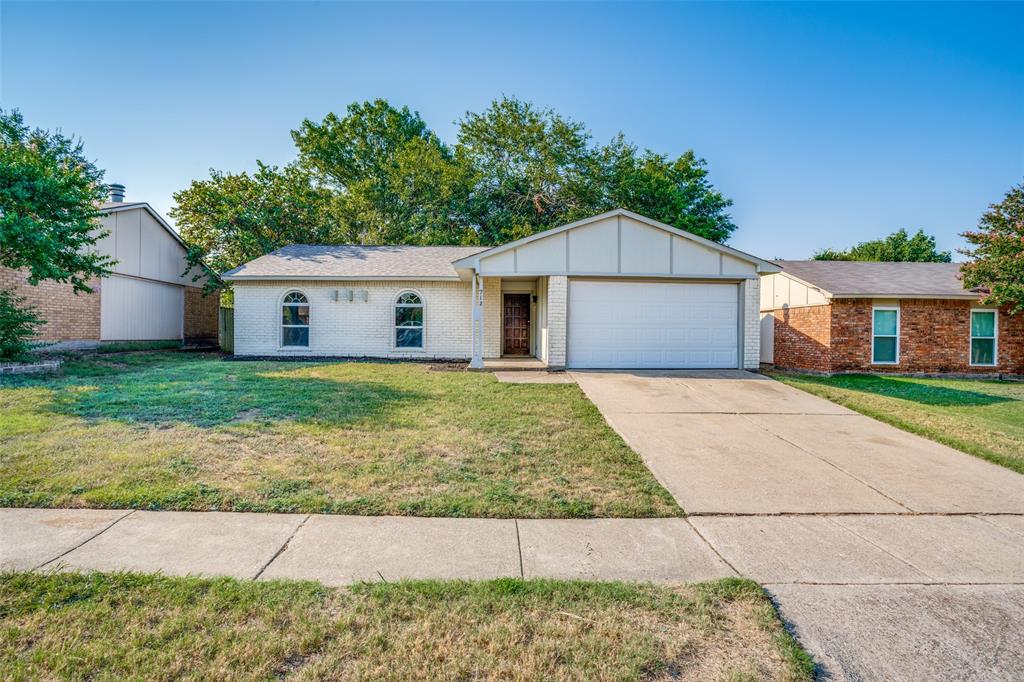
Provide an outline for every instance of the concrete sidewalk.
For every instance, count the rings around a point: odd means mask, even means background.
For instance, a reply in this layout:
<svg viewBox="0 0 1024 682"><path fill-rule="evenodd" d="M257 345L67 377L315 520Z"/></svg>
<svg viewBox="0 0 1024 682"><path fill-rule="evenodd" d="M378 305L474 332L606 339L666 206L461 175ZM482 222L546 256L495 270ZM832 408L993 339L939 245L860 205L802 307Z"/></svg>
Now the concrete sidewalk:
<svg viewBox="0 0 1024 682"><path fill-rule="evenodd" d="M417 578L455 578L482 579L509 576L669 582L691 582L741 574L769 586L791 584L1024 584L1024 516L916 516L894 515L776 516L716 516L658 519L514 520L193 512L15 509L0 509L0 570L52 569L117 570L227 576L250 579L295 578L340 585L362 580Z"/></svg>

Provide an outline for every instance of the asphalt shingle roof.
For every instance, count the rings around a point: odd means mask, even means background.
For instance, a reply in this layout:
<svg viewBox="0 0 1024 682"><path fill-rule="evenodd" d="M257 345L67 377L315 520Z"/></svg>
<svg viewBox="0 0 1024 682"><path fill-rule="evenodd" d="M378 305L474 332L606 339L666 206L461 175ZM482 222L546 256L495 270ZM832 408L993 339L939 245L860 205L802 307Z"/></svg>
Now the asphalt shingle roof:
<svg viewBox="0 0 1024 682"><path fill-rule="evenodd" d="M488 247L413 246L304 245L289 245L249 262L224 274L227 279L254 277L263 278L382 278L458 278L458 274L452 265L453 261L484 251Z"/></svg>
<svg viewBox="0 0 1024 682"><path fill-rule="evenodd" d="M934 297L962 297L975 293L964 288L959 276L960 263L863 262L859 261L798 261L776 260L775 263L782 267L784 272L836 296L855 296L862 295L885 296L899 296L918 295Z"/></svg>

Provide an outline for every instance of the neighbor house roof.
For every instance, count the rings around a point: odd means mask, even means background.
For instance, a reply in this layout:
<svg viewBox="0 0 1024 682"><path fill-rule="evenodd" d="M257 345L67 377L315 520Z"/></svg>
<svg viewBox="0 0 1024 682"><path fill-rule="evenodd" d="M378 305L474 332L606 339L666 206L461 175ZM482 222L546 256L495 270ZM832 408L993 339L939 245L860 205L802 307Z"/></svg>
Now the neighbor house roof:
<svg viewBox="0 0 1024 682"><path fill-rule="evenodd" d="M486 247L420 246L303 245L290 245L274 251L221 275L225 280L292 279L421 279L456 280L460 277L453 266L453 261L484 251Z"/></svg>
<svg viewBox="0 0 1024 682"><path fill-rule="evenodd" d="M929 298L977 298L980 291L965 289L960 278L960 263L863 262L859 261L801 261L775 260L783 269L783 274L816 288L833 297L910 297L917 296Z"/></svg>

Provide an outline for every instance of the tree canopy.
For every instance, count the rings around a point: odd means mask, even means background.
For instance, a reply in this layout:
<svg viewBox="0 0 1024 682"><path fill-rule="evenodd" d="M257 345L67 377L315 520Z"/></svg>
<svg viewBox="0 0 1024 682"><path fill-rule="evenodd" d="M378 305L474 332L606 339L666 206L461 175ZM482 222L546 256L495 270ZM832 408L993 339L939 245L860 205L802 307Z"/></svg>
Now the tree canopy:
<svg viewBox="0 0 1024 682"><path fill-rule="evenodd" d="M261 164L253 175L211 171L211 176L176 193L172 215L182 227L182 236L196 245L195 260L205 255L212 269L227 270L287 242L444 245L470 244L495 245L617 207L627 208L722 243L736 228L727 212L732 203L710 184L706 163L690 150L675 158L636 147L620 134L606 145L596 145L586 127L551 110L505 96L478 113L467 112L459 122L455 145L445 144L417 113L381 100L350 104L342 117L331 112L319 122L306 120L291 134L299 155L295 163L282 169ZM282 193L280 200L270 197L271 190Z"/></svg>
<svg viewBox="0 0 1024 682"><path fill-rule="evenodd" d="M967 231L962 235L973 247L962 251L970 260L961 269L965 285L971 288L983 288L990 292L984 301L989 304L1006 305L1014 313L1024 312L1024 181L1009 190L1001 202L992 205L980 218L977 230Z"/></svg>
<svg viewBox="0 0 1024 682"><path fill-rule="evenodd" d="M934 262L951 262L951 253L937 251L935 237L927 234L923 230L919 230L912 236L903 228L884 238L862 242L844 251L825 249L816 252L813 256L814 260L840 261Z"/></svg>
<svg viewBox="0 0 1024 682"><path fill-rule="evenodd" d="M70 283L76 292L90 292L88 280L108 273L114 262L91 248L103 234L100 229L98 206L106 197L106 186L102 184L103 172L85 157L81 141L66 136L61 133L29 128L17 110L6 112L0 109L0 265L15 269L27 268L29 284L35 285L44 279Z"/></svg>

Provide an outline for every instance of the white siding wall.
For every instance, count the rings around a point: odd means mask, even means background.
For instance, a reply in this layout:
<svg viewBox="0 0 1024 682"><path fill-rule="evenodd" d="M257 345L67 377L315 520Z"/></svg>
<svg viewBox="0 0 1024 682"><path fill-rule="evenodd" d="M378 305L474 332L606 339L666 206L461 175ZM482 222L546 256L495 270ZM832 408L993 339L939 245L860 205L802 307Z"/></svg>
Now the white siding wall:
<svg viewBox="0 0 1024 682"><path fill-rule="evenodd" d="M318 355L468 359L471 354L471 286L470 282L378 281L325 282L294 281L290 282L236 282L234 287L235 323L235 353L241 355ZM403 290L416 290L422 295L425 305L425 331L424 350L394 349L394 299ZM281 297L292 289L304 292L310 301L310 345L308 350L280 349ZM500 282L496 279L485 283L485 319L497 318L500 326ZM347 289L368 291L368 301L331 300L332 291ZM489 327L485 332L485 346L489 348L500 341Z"/></svg>
<svg viewBox="0 0 1024 682"><path fill-rule="evenodd" d="M202 286L202 281L192 282L191 274L183 276L187 263L185 248L164 229L145 209L140 207L101 215L102 228L111 233L97 242L96 250L119 261L112 269L115 273L188 286Z"/></svg>
<svg viewBox="0 0 1024 682"><path fill-rule="evenodd" d="M101 340L166 340L181 339L183 333L184 287L117 275L102 280L101 289Z"/></svg>
<svg viewBox="0 0 1024 682"><path fill-rule="evenodd" d="M829 300L821 290L806 285L789 277L782 273L761 276L760 311L767 311L791 307L804 307L828 304Z"/></svg>

